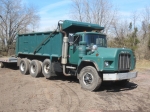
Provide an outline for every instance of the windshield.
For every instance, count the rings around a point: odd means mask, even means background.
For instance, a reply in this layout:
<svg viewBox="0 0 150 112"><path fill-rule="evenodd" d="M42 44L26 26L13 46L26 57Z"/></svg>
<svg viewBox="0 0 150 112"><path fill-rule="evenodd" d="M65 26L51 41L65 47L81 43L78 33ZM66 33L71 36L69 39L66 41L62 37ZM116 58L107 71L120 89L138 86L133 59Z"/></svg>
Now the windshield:
<svg viewBox="0 0 150 112"><path fill-rule="evenodd" d="M95 34L85 34L85 39L84 40L86 41L88 46L89 46L93 44L93 45L97 45L99 47L106 47L107 46L106 43L106 36L105 35Z"/></svg>

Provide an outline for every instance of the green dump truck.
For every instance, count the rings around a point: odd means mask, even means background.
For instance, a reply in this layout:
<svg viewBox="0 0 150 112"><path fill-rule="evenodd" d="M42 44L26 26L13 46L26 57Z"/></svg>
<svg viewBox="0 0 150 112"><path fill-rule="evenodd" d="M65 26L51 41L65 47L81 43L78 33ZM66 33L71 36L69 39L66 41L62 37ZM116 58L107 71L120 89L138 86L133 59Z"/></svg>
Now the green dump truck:
<svg viewBox="0 0 150 112"><path fill-rule="evenodd" d="M21 74L29 74L34 77L38 77L42 74L47 78L51 78L52 76L56 76L62 73L66 76L75 76L78 78L82 88L92 91L97 90L100 86L103 81L118 81L121 83L126 83L129 79L137 77L137 72L131 72L135 67L135 57L132 50L124 48L107 48L107 42L106 35L101 32L105 28L95 24L67 20L62 21L61 19L58 23L58 28L54 31L23 34L19 34L16 40L16 56L18 57L17 64L19 66Z"/></svg>

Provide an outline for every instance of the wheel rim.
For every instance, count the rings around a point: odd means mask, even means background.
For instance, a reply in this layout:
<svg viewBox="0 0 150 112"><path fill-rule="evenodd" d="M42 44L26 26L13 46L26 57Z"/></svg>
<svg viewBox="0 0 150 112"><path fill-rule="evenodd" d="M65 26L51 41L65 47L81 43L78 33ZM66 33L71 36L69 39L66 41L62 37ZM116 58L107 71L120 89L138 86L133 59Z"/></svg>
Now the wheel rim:
<svg viewBox="0 0 150 112"><path fill-rule="evenodd" d="M90 73L85 73L83 76L83 81L85 85L89 85L92 84L93 80L93 75Z"/></svg>
<svg viewBox="0 0 150 112"><path fill-rule="evenodd" d="M25 71L25 63L23 61L20 66L21 71Z"/></svg>
<svg viewBox="0 0 150 112"><path fill-rule="evenodd" d="M36 72L36 66L35 65L31 65L31 73L35 74L34 73Z"/></svg>
<svg viewBox="0 0 150 112"><path fill-rule="evenodd" d="M45 64L44 66L44 70L46 74L48 74L50 70L50 64Z"/></svg>

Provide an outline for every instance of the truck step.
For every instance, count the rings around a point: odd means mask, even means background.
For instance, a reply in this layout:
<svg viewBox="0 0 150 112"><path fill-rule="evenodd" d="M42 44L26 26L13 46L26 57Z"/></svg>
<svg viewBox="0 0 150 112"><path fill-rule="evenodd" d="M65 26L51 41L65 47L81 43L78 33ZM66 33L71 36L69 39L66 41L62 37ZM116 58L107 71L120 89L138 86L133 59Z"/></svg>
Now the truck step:
<svg viewBox="0 0 150 112"><path fill-rule="evenodd" d="M76 67L68 66L65 67L71 69L76 69Z"/></svg>

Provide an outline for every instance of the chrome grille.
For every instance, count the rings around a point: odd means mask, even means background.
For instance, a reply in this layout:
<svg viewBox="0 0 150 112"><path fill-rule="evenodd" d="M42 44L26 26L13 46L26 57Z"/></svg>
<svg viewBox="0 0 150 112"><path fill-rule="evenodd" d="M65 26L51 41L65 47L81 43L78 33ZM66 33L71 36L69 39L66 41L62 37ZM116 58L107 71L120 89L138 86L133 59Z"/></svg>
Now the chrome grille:
<svg viewBox="0 0 150 112"><path fill-rule="evenodd" d="M129 70L130 69L130 65L131 61L130 63L131 59L130 60L131 57L129 53L121 53L119 56L119 60L118 67L119 71Z"/></svg>

